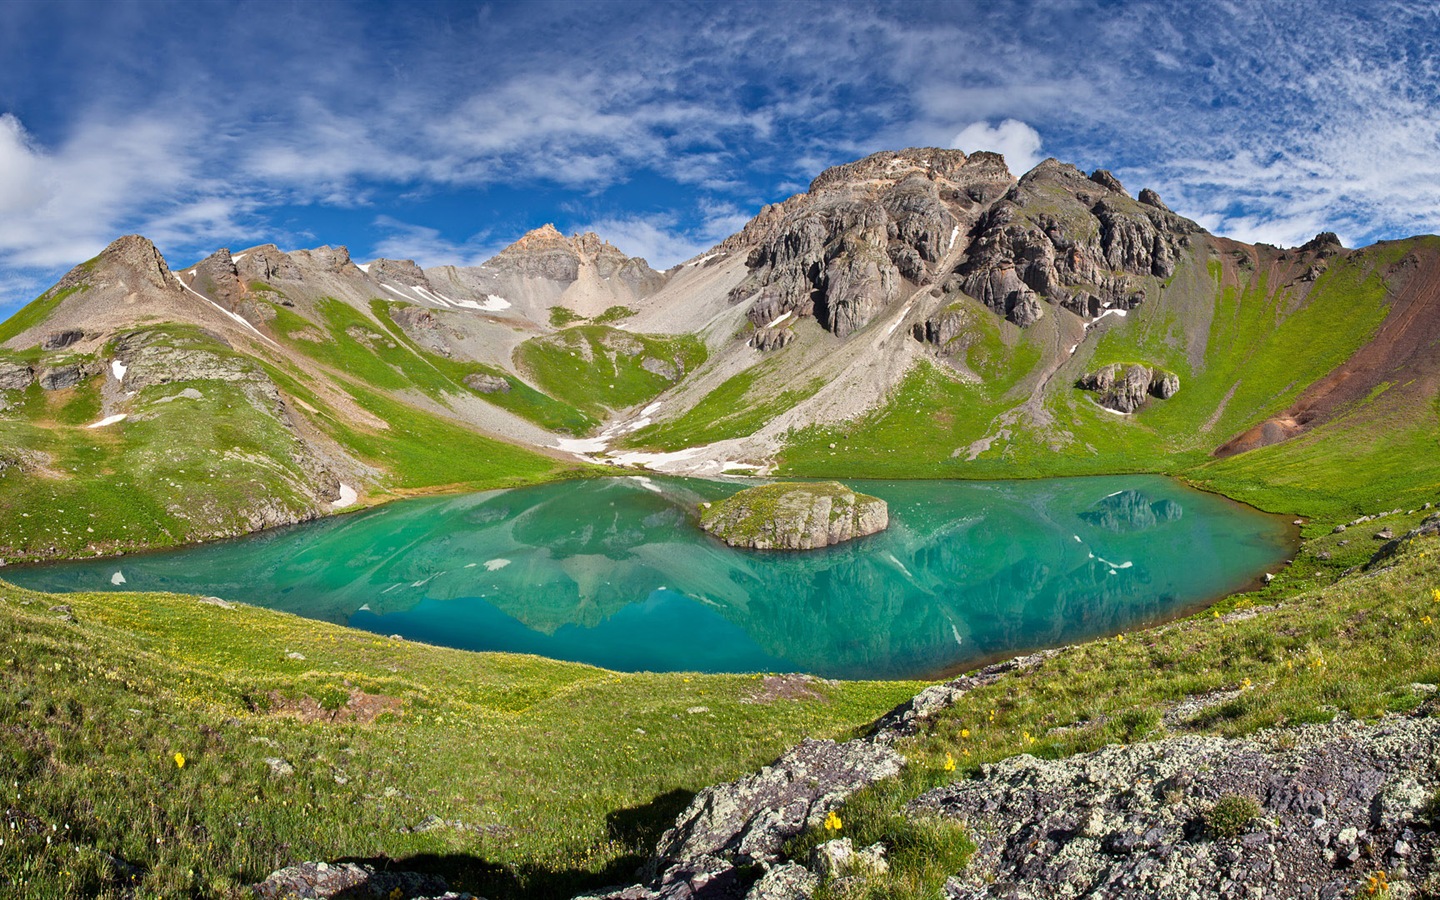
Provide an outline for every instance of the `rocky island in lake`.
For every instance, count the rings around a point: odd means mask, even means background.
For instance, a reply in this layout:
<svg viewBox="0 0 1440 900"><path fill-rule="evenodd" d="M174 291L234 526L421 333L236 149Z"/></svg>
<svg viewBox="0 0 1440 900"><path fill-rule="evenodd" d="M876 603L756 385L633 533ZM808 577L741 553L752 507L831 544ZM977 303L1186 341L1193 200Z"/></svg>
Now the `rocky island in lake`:
<svg viewBox="0 0 1440 900"><path fill-rule="evenodd" d="M806 483L780 482L747 489L702 509L701 527L732 546L759 549L805 550L821 548L882 531L888 526L888 507L884 500L856 492L836 482Z"/></svg>

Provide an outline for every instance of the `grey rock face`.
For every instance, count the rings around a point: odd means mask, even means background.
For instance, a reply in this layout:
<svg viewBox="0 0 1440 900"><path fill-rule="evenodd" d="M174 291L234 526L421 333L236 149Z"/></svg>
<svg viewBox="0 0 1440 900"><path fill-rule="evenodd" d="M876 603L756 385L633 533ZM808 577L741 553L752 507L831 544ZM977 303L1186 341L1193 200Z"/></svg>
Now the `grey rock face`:
<svg viewBox="0 0 1440 900"><path fill-rule="evenodd" d="M1111 364L1083 377L1077 382L1077 386L1083 389L1097 392L1101 395L1098 401L1102 406L1127 414L1132 413L1141 407L1149 395L1161 399L1170 399L1180 390L1179 377L1173 373L1140 365Z"/></svg>
<svg viewBox="0 0 1440 900"><path fill-rule="evenodd" d="M780 349L792 342L795 336L791 329L784 327L758 328L750 340L751 346L763 352Z"/></svg>
<svg viewBox="0 0 1440 900"><path fill-rule="evenodd" d="M1170 277L1179 255L1199 226L1168 211L1151 192L1154 203L1136 203L1110 174L1102 170L1089 177L1074 167L1049 159L1024 176L1014 188L985 212L958 272L964 291L1002 315L1008 314L1023 288L1042 300L1067 307L1081 315L1097 315L1101 308L1129 309L1144 298L1137 276Z"/></svg>
<svg viewBox="0 0 1440 900"><path fill-rule="evenodd" d="M777 483L744 490L711 506L702 513L701 527L732 546L761 549L808 550L829 546L883 530L888 526L888 508L884 500L855 492L836 482L821 483Z"/></svg>
<svg viewBox="0 0 1440 900"><path fill-rule="evenodd" d="M1143 897L1165 900L1263 896L1354 897L1371 870L1385 869L1394 883L1440 848L1440 835L1430 829L1425 806L1440 783L1440 774L1429 763L1440 749L1440 720L1392 717L1373 725L1350 722L1301 727L1253 739L1186 737L1102 750L1052 762L1022 754L987 767L979 780L960 782L925 794L909 807L913 813L935 814L967 822L979 848L966 870L949 879L946 896L960 900L1003 897L1018 900ZM1240 794L1258 800L1262 811L1237 838L1215 838L1203 825L1206 812L1226 794Z"/></svg>
<svg viewBox="0 0 1440 900"><path fill-rule="evenodd" d="M69 329L48 334L41 341L42 350L50 351L68 348L84 338L84 332L77 329Z"/></svg>
<svg viewBox="0 0 1440 900"><path fill-rule="evenodd" d="M759 328L787 312L812 317L841 338L863 327L898 297L905 282L921 287L941 277L940 265L954 249L963 247L967 232L987 204L1001 196L1014 181L999 156L929 148L883 153L821 173L807 193L767 208L738 235L720 245L727 250L749 250L750 276L730 294L733 301L756 298L748 317Z"/></svg>
<svg viewBox="0 0 1440 900"><path fill-rule="evenodd" d="M380 258L373 261L368 268L368 273L376 277L410 286L431 287L430 283L423 271L413 260L396 260Z"/></svg>
<svg viewBox="0 0 1440 900"><path fill-rule="evenodd" d="M272 243L250 249L235 266L239 277L247 283L257 281L268 283L297 280L302 277L300 271L292 259Z"/></svg>
<svg viewBox="0 0 1440 900"><path fill-rule="evenodd" d="M29 386L34 380L34 371L30 366L25 364L0 360L0 391L22 390Z"/></svg>
<svg viewBox="0 0 1440 900"><path fill-rule="evenodd" d="M512 389L511 384L505 379L501 377L484 373L473 373L464 377L464 383L476 391L484 394L507 393Z"/></svg>
<svg viewBox="0 0 1440 900"><path fill-rule="evenodd" d="M1138 201L1143 204L1168 212L1170 211L1168 207L1163 201L1158 193L1153 190L1146 188L1141 191L1138 197Z"/></svg>
<svg viewBox="0 0 1440 900"><path fill-rule="evenodd" d="M40 384L43 389L49 391L61 390L74 387L80 383L87 374L86 367L79 363L71 363L51 367L43 370L39 377Z"/></svg>
<svg viewBox="0 0 1440 900"><path fill-rule="evenodd" d="M237 310L247 294L246 286L242 281L229 249L222 248L195 265L192 288L213 300L224 308L233 312Z"/></svg>
<svg viewBox="0 0 1440 900"><path fill-rule="evenodd" d="M449 893L445 880L438 876L409 872L378 871L371 866L347 863L306 862L276 871L263 881L248 887L249 894L259 900L291 900L295 898L343 898L357 900L479 900L469 893Z"/></svg>
<svg viewBox="0 0 1440 900"><path fill-rule="evenodd" d="M775 860L783 844L809 826L818 824L852 792L898 773L904 761L896 752L878 744L859 740L840 744L829 741L807 740L758 773L701 791L659 842L657 856L661 864L705 856L721 856L734 863L744 864Z"/></svg>

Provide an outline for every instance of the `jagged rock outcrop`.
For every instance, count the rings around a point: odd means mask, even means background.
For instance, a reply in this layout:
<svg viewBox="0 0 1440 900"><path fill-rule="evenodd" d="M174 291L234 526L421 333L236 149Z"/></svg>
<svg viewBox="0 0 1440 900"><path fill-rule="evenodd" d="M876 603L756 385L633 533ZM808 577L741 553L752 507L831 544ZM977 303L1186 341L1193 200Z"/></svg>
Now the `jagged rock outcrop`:
<svg viewBox="0 0 1440 900"><path fill-rule="evenodd" d="M741 233L722 244L720 249L748 251L749 276L731 292L732 301L753 300L749 319L760 328L786 313L812 317L841 338L862 327L900 297L903 287L944 283L947 294L962 291L1024 328L1043 318L1047 302L1092 318L1106 308L1127 309L1144 300L1144 276L1169 277L1183 248L1199 226L1170 212L1152 190L1133 200L1113 174L1101 169L1088 176L1076 168L1049 159L1016 182L999 155L928 148L883 153L827 170L812 182L809 192L765 209ZM958 250L958 266L941 267Z"/></svg>
<svg viewBox="0 0 1440 900"><path fill-rule="evenodd" d="M289 254L296 263L308 264L320 271L339 274L354 266L347 247L343 246L332 247L327 245L312 249L297 250Z"/></svg>
<svg viewBox="0 0 1440 900"><path fill-rule="evenodd" d="M1133 413L1143 405L1149 396L1164 400L1173 397L1180 388L1178 376L1173 373L1139 364L1117 364L1106 366L1079 379L1076 385L1082 389L1097 392L1100 396L1097 402L1104 407L1126 414Z"/></svg>
<svg viewBox="0 0 1440 900"><path fill-rule="evenodd" d="M238 309L248 293L247 289L238 272L237 267L228 249L221 248L195 265L190 286L232 312Z"/></svg>
<svg viewBox="0 0 1440 900"><path fill-rule="evenodd" d="M964 291L999 313L1015 320L1031 317L1037 299L1068 308L1080 315L1093 316L1107 308L1130 309L1144 300L1143 276L1169 278L1191 235L1202 231L1197 224L1171 213L1153 192L1142 193L1147 201L1132 200L1117 179L1102 169L1088 176L1076 168L1050 158L1025 175L1002 199L989 208L979 225L964 262L957 270Z"/></svg>
<svg viewBox="0 0 1440 900"><path fill-rule="evenodd" d="M79 329L66 329L48 334L41 340L41 350L52 351L65 349L84 339L85 335L84 331Z"/></svg>
<svg viewBox="0 0 1440 900"><path fill-rule="evenodd" d="M702 510L700 527L732 546L761 549L805 550L822 548L883 530L888 526L888 507L882 499L856 492L836 482L814 483L788 483L782 482L745 489Z"/></svg>
<svg viewBox="0 0 1440 900"><path fill-rule="evenodd" d="M1079 900L1083 898L1144 897L1162 900L1271 896L1340 898L1358 896L1372 871L1385 870L1392 885L1412 880L1425 897L1436 889L1435 862L1440 845L1430 804L1440 786L1440 771L1427 763L1440 755L1440 720L1423 715L1411 718L1390 717L1374 724L1344 720L1263 733L1247 739L1187 736L1101 750L1056 761L1019 755L985 767L980 778L933 790L910 804L911 815L936 815L965 822L979 847L968 866L947 882L946 895L957 900ZM1217 834L1207 823L1212 808L1227 795L1253 799L1257 816L1239 824L1240 834Z"/></svg>
<svg viewBox="0 0 1440 900"><path fill-rule="evenodd" d="M793 330L787 327L763 327L755 330L750 340L751 346L760 351L766 352L780 349L792 342L795 336Z"/></svg>
<svg viewBox="0 0 1440 900"><path fill-rule="evenodd" d="M367 268L367 273L375 277L411 286L419 286L429 289L431 285L423 270L412 259L398 260L380 258L371 262Z"/></svg>
<svg viewBox="0 0 1440 900"><path fill-rule="evenodd" d="M293 281L301 278L300 270L289 256L273 244L265 244L247 250L235 264L238 275L248 284L255 281L270 284L279 281Z"/></svg>
<svg viewBox="0 0 1440 900"><path fill-rule="evenodd" d="M619 279L642 295L657 288L663 281L663 276L653 271L643 259L629 257L613 245L591 232L567 238L550 223L531 231L484 264L483 268L495 276L515 276L542 279L563 284L571 283L579 279L582 266L590 266L601 279Z"/></svg>
<svg viewBox="0 0 1440 900"><path fill-rule="evenodd" d="M40 373L38 380L43 390L50 391L62 390L75 387L82 381L99 371L98 367L92 362L69 362L50 365Z"/></svg>
<svg viewBox="0 0 1440 900"><path fill-rule="evenodd" d="M740 234L722 244L722 249L747 249L750 275L730 293L733 301L756 298L748 317L759 328L787 313L812 317L841 338L863 326L898 297L905 282L919 287L938 279L941 264L962 239L988 203L1002 195L1015 182L999 155L924 148L875 154L860 161L828 169L812 182L809 192L763 210Z"/></svg>
<svg viewBox="0 0 1440 900"><path fill-rule="evenodd" d="M23 363L0 360L0 391L14 391L23 390L33 383L35 378L33 367Z"/></svg>

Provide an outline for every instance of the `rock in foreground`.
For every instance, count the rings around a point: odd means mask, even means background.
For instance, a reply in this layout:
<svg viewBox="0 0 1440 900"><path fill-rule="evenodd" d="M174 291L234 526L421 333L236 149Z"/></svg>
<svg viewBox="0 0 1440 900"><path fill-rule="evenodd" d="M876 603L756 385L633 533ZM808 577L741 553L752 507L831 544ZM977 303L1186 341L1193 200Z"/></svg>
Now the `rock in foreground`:
<svg viewBox="0 0 1440 900"><path fill-rule="evenodd" d="M732 546L759 549L807 550L821 548L884 530L888 525L888 507L882 499L855 492L836 482L812 483L780 482L744 490L702 511L701 527Z"/></svg>

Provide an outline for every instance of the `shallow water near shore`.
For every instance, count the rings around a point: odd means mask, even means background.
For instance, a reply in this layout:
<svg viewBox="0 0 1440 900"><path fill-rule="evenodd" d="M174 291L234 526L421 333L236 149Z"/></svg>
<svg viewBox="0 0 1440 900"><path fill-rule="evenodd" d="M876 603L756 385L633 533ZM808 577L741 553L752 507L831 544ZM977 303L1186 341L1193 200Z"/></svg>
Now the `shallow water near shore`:
<svg viewBox="0 0 1440 900"><path fill-rule="evenodd" d="M888 501L889 530L825 550L785 553L732 549L698 530L696 509L746 486L742 483L649 477L610 478L394 503L371 510L215 544L123 558L5 569L4 579L45 591L138 590L210 595L414 640L468 649L531 653L626 671L798 671L844 679L933 677L991 658L1132 629L1181 614L1243 587L1283 563L1294 549L1293 529L1284 521L1159 476L1110 476L1024 481L846 481L850 486Z"/></svg>

